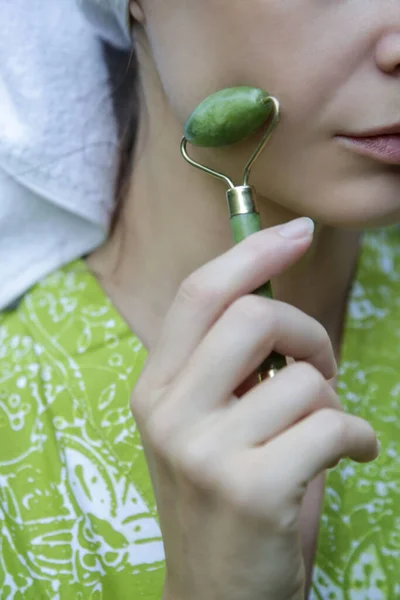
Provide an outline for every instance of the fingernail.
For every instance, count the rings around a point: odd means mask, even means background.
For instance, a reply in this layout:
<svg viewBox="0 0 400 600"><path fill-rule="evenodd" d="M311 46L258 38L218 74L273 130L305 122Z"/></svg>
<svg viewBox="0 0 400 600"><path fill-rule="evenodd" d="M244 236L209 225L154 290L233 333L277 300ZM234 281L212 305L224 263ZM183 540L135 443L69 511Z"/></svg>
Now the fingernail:
<svg viewBox="0 0 400 600"><path fill-rule="evenodd" d="M282 225L278 229L278 233L283 237L291 239L298 239L312 235L315 227L312 219L307 217L301 217L303 218L298 218Z"/></svg>

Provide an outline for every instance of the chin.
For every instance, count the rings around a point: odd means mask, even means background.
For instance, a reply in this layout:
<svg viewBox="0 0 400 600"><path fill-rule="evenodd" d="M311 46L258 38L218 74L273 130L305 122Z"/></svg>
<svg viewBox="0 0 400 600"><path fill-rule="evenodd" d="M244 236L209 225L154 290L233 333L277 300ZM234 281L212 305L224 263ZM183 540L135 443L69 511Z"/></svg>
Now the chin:
<svg viewBox="0 0 400 600"><path fill-rule="evenodd" d="M389 226L400 223L400 180L398 176L394 178L383 177L375 178L367 176L352 182L347 182L343 179L341 185L321 186L319 191L315 189L309 191L302 207L301 213L314 219L320 223L336 227L360 229ZM310 202L310 198L319 198L318 202Z"/></svg>
<svg viewBox="0 0 400 600"><path fill-rule="evenodd" d="M331 210L315 210L311 209L304 215L312 217L318 223L334 227L356 229L360 229L389 226L400 223L400 207L387 206L387 207L378 206L376 202L372 203L367 203L364 198L358 202L353 198L346 204L337 205ZM386 211L381 209L386 207Z"/></svg>

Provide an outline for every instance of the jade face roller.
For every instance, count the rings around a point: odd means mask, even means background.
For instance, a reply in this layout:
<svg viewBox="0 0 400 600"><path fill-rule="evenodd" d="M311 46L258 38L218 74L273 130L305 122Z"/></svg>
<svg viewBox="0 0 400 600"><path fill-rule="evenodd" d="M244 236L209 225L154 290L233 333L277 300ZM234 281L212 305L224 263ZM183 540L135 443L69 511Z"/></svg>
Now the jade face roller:
<svg viewBox="0 0 400 600"><path fill-rule="evenodd" d="M180 148L182 156L189 164L215 177L223 180L228 186L226 194L234 243L240 242L249 235L261 229L260 215L257 208L255 188L248 183L252 166L263 150L272 132L279 121L279 102L263 90L246 86L240 86L221 90L209 96L197 106L186 122ZM252 135L268 121L265 134L244 168L242 185L236 187L229 177L194 161L187 153L187 143L204 147L221 147L239 142ZM257 369L259 381L272 377L286 365L285 357L273 351ZM272 299L271 284L267 282L253 293Z"/></svg>

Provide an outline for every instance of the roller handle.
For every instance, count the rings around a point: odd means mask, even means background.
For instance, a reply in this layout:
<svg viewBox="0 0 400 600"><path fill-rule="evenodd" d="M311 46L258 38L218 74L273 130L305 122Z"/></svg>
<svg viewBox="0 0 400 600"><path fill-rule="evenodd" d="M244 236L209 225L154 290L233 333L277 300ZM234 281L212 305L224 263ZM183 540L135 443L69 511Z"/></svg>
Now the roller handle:
<svg viewBox="0 0 400 600"><path fill-rule="evenodd" d="M251 234L261 230L261 224L260 215L256 212L250 212L248 213L235 215L230 218L231 228L235 244L240 242ZM272 377L281 369L287 365L286 357L274 351L261 363L257 370L259 381ZM269 281L252 292L255 294L267 298L273 298L271 284Z"/></svg>

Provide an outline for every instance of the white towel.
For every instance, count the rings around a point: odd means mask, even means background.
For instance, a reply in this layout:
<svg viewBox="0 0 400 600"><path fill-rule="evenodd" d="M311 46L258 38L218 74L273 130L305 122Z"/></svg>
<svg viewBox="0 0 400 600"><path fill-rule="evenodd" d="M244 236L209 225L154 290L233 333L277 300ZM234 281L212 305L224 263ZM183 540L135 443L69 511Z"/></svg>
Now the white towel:
<svg viewBox="0 0 400 600"><path fill-rule="evenodd" d="M90 22L94 25L101 37L102 37L118 48L129 48L131 44L131 27L129 13L129 0L77 0L78 4L83 12Z"/></svg>
<svg viewBox="0 0 400 600"><path fill-rule="evenodd" d="M104 240L113 206L113 192L118 152L117 126L113 110L110 85L100 40L73 0L0 0L0 309L10 304L36 282L56 268L92 250ZM123 17L113 23L111 10L108 30L106 20L100 21L104 33L110 32L109 39L122 47L128 44L128 33L123 28ZM128 0L77 0L83 4L97 3L126 6ZM120 43L115 23L120 23Z"/></svg>

